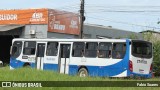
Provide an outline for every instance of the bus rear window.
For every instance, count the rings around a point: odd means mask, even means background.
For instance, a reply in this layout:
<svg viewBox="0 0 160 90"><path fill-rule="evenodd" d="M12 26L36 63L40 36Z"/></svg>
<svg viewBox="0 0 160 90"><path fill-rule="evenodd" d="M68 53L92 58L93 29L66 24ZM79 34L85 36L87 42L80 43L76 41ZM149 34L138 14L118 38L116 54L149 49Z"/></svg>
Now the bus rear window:
<svg viewBox="0 0 160 90"><path fill-rule="evenodd" d="M11 57L16 58L21 54L22 48L22 42L20 41L15 41L13 44L12 48Z"/></svg>
<svg viewBox="0 0 160 90"><path fill-rule="evenodd" d="M132 55L136 57L147 58L151 58L152 56L152 44L148 42L143 42L145 41L141 42L143 41L132 41Z"/></svg>

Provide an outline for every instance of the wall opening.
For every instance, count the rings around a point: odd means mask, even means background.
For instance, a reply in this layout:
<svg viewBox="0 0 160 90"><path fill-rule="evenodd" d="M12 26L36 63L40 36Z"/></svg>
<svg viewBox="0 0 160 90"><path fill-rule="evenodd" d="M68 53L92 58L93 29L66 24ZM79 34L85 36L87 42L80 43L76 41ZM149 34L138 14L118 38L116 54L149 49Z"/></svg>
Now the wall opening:
<svg viewBox="0 0 160 90"><path fill-rule="evenodd" d="M10 46L11 48L13 38L19 38L19 35L13 35L15 36L9 35L0 35L0 60L3 61L4 66L5 65L9 64L10 60Z"/></svg>

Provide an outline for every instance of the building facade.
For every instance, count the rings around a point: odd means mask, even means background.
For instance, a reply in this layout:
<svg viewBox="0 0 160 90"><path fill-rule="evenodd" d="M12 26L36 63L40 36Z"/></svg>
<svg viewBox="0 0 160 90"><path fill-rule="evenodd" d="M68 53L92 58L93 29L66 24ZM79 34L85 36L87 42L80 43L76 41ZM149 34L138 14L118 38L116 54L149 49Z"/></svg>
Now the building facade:
<svg viewBox="0 0 160 90"><path fill-rule="evenodd" d="M0 60L4 62L9 63L10 53L10 47L12 43L12 39L15 38L55 38L53 37L59 38L59 36L63 38L68 37L74 38L75 34L77 36L79 33L79 15L74 13L63 11L58 11L60 10L41 8L43 9L33 9L15 10L0 10L0 42L1 40L0 49Z"/></svg>
<svg viewBox="0 0 160 90"><path fill-rule="evenodd" d="M85 24L84 27L84 38L95 38L93 39L100 38L104 38L113 39L111 38L115 39L124 38L129 38L134 35L137 39L143 39L142 36L142 34L138 33L125 30L124 30L113 28L110 26L106 27L108 26L95 25L89 24Z"/></svg>

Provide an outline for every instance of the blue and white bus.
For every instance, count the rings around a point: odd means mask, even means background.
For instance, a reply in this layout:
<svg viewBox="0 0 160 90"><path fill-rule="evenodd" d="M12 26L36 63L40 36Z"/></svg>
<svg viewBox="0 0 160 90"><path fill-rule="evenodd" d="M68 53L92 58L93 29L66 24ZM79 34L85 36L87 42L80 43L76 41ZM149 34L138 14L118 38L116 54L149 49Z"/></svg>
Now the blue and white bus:
<svg viewBox="0 0 160 90"><path fill-rule="evenodd" d="M152 76L152 66L153 54L152 43L145 41L141 40L121 39L22 39L18 38L20 39L13 39L11 49L10 65L10 69L20 68L26 66L28 66L42 70L49 70L58 71L56 72L72 75L79 75L80 77L91 76L113 77L123 77L138 76L142 77L149 78Z"/></svg>

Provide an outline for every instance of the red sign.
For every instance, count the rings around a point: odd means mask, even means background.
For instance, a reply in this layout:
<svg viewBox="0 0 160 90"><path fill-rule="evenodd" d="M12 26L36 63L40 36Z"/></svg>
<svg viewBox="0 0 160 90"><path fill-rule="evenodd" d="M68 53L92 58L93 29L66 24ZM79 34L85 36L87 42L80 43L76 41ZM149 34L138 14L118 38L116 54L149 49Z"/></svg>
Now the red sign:
<svg viewBox="0 0 160 90"><path fill-rule="evenodd" d="M79 16L76 14L69 12L54 10L49 9L49 16L48 31L51 32L56 32L61 33L74 34L79 35Z"/></svg>
<svg viewBox="0 0 160 90"><path fill-rule="evenodd" d="M48 12L47 14L48 9L28 9L24 10L0 10L0 23L1 25L8 24L47 24L48 22Z"/></svg>

